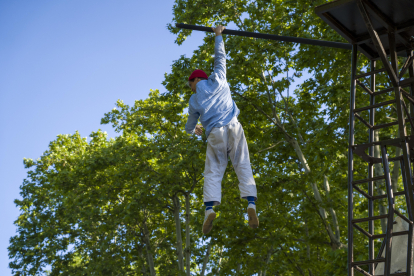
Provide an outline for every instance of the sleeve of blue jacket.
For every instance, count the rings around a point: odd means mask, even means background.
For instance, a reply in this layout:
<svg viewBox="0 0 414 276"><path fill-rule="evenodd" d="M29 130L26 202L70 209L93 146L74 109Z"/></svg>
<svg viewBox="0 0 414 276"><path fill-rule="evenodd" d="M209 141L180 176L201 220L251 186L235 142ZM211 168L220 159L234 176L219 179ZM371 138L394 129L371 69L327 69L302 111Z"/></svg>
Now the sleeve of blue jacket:
<svg viewBox="0 0 414 276"><path fill-rule="evenodd" d="M185 126L185 131L189 134L194 134L197 123L200 116L200 114L194 110L191 104L191 99L188 111L189 115L187 122Z"/></svg>
<svg viewBox="0 0 414 276"><path fill-rule="evenodd" d="M221 36L216 36L215 41L215 49L214 70L214 76L222 81L226 81L226 56L224 44L223 39L224 38L220 35Z"/></svg>

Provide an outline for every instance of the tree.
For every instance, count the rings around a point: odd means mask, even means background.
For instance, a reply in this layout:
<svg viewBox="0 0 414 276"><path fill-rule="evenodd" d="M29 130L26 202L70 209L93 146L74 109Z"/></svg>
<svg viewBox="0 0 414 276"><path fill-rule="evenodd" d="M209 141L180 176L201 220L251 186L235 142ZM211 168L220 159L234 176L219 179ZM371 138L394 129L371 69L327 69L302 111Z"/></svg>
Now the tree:
<svg viewBox="0 0 414 276"><path fill-rule="evenodd" d="M194 204L200 204L195 197L199 193L202 168L202 158L197 158L205 147L205 142L184 134L180 127L185 117L171 111L182 109L183 101L167 102L155 90L146 101L137 101L133 108L118 102L117 106L121 110L113 110L105 116L102 123L112 123L121 134L117 139L107 140L106 135L100 131L91 134L91 139L89 143L77 133L73 135L61 135L50 144L49 148L37 162L30 159L25 160L26 167L33 168L22 186L22 200L16 200L16 204L21 208L22 214L16 222L19 234L11 239L10 256L13 260L10 265L16 275L28 273L32 275L40 274L48 264L51 268L50 275L129 275L150 274L175 275L184 270L183 241L186 245L185 255L188 271L193 266L191 252L197 253L196 245L191 245L190 240L198 239L200 234L196 231L190 233L190 212L194 212ZM183 219L183 209L180 202L185 200L186 230L185 240L181 236L181 226ZM201 222L196 220L194 227L201 229Z"/></svg>
<svg viewBox="0 0 414 276"><path fill-rule="evenodd" d="M247 227L246 202L240 199L235 172L230 163L222 182L223 191L222 204L215 208L218 215L214 222L213 231L202 237L201 227L204 216L202 192L206 137L198 138L183 131L187 116L183 114L192 93L184 82L193 69L200 68L212 72L214 37L207 33L204 42L190 57L182 56L173 63L171 74L166 74L164 84L167 92L152 91L146 100L138 101L131 107L118 100L117 108L105 114L102 124L111 124L120 135L109 141L101 131L93 133L89 142L78 134L59 136L38 160L25 159L25 166L31 169L21 188L22 200L15 200L22 213L16 221L19 233L12 238L9 253L13 261L9 264L15 275L39 275L50 265L50 275L307 275L346 275L347 213L347 133L350 66L350 55L348 51L238 37L224 36L228 57L227 76L234 99L241 111L239 118L247 137L253 171L258 190L257 205L261 226L254 230ZM337 41L342 39L313 13L313 8L326 1L222 1L176 0L174 7L174 22L205 25L222 24L242 30ZM356 260L363 260L367 243L361 236L355 235ZM292 92L289 84L306 70L312 76ZM368 216L363 197L355 197L356 216ZM366 178L366 164L355 159L355 178ZM190 31L176 29L169 24L170 31L177 35L177 44L183 44ZM385 108L376 114L379 123L387 122L394 112L392 108ZM363 124L357 124L355 131L359 142L365 142L368 134ZM396 137L395 126L376 134L382 139ZM357 67L362 73L370 64L362 56ZM392 183L396 189L401 185L396 165ZM380 75L377 81L380 88L387 87L388 79ZM359 98L358 105L368 106L368 98ZM382 101L391 97L384 93ZM360 114L366 121L368 114Z"/></svg>

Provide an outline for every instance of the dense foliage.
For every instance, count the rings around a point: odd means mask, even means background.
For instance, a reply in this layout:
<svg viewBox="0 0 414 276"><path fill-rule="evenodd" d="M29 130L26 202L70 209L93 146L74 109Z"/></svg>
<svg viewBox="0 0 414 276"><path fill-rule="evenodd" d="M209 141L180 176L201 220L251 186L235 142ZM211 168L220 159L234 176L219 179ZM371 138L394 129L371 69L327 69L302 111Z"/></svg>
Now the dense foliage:
<svg viewBox="0 0 414 276"><path fill-rule="evenodd" d="M151 91L147 100L136 101L133 107L117 101L117 108L106 114L101 123L110 124L120 133L116 139L109 139L100 131L91 134L89 142L78 134L59 136L38 160L25 159L24 164L30 171L21 188L21 200L15 200L22 213L16 221L19 233L12 238L9 250L12 261L10 265L15 275L300 275L345 275L347 254L347 138L350 67L350 51L239 37L224 36L228 56L227 77L234 99L241 111L239 118L247 136L252 166L257 185L260 226L257 230L248 229L245 212L246 202L240 200L236 176L230 162L223 180L223 202L215 209L218 214L212 233L203 237L201 230L204 214L202 192L206 137L189 136L183 131L186 120L185 110L192 92L185 84L186 77L197 67L212 73L214 46L214 34L206 34L204 42L190 57L182 56L173 63L171 73L165 76L166 93ZM175 22L210 26L222 24L242 30L335 41L342 39L313 13L313 8L326 2L318 1L176 0L174 7L174 23L167 27L177 36L177 44L184 43L191 31L174 28ZM361 236L356 235L356 259L366 259L366 243ZM304 72L311 76L293 92L289 84ZM356 216L366 216L366 207L362 198L356 197ZM367 132L362 124L356 124L357 141L367 141ZM380 122L394 116L393 109L385 109L376 116ZM362 178L367 173L364 164L356 159L356 174ZM395 127L379 133L380 137L395 137ZM369 62L361 56L358 69L365 72ZM377 85L388 87L388 79L380 75ZM357 106L367 105L368 97L358 100Z"/></svg>

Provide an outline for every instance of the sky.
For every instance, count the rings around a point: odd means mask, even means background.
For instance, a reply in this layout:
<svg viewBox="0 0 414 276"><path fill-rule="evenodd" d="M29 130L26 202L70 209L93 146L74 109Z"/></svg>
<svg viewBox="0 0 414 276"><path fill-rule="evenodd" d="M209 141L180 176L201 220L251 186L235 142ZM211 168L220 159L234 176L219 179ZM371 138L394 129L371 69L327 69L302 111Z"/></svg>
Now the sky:
<svg viewBox="0 0 414 276"><path fill-rule="evenodd" d="M0 276L11 275L8 256L9 239L17 233L14 223L20 213L13 201L19 197L19 188L26 176L26 171L23 166L23 158L38 159L58 134L72 134L78 130L82 137L88 137L91 132L100 129L108 132L109 138L116 135L109 125L100 125L101 117L115 107L115 103L119 98L131 106L135 100L147 98L151 88L166 91L161 84L165 73L171 72L171 64L182 55L191 56L193 51L201 44L204 33L194 32L183 45L179 46L174 43L175 37L166 29L166 25L172 22L172 14L173 0L124 0L120 1L98 0L81 1L77 0L44 0L40 1L26 0L11 1L0 0L0 121L2 128L0 132L0 174L1 178L0 209Z"/></svg>
<svg viewBox="0 0 414 276"><path fill-rule="evenodd" d="M166 29L166 25L172 22L172 9L174 1L170 0L135 1L127 0L117 1L95 0L81 1L77 0L65 1L48 0L36 1L23 0L15 1L0 0L0 118L2 128L0 132L0 174L1 178L0 209L0 275L5 276L11 275L7 249L10 237L16 235L16 228L13 223L20 214L13 201L19 197L19 188L26 176L26 171L23 166L23 158L38 159L58 134L71 134L78 130L84 138L97 129L106 130L111 138L116 135L109 125L100 125L100 120L105 113L113 109L116 101L120 99L131 106L137 99L146 99L151 88L166 91L161 84L165 73L171 72L171 64L182 55L191 56L193 51L202 43L203 33L199 32L195 33L181 47L174 43L175 37Z"/></svg>

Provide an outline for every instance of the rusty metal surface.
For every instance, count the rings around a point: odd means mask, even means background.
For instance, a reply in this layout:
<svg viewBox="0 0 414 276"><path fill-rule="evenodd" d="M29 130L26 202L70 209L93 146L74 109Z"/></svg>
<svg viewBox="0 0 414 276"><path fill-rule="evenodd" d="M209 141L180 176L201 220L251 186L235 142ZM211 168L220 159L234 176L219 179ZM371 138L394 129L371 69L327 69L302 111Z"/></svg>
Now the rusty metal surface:
<svg viewBox="0 0 414 276"><path fill-rule="evenodd" d="M387 54L389 54L390 47L388 37L388 30L394 29L397 35L396 48L401 55L405 55L407 50L414 49L414 1L410 0L363 0L362 2L366 7L373 26L378 35ZM380 57L367 29L357 4L358 0L338 0L316 7L314 12L319 16L350 43L358 45L358 50L362 52L370 59L377 59Z"/></svg>

